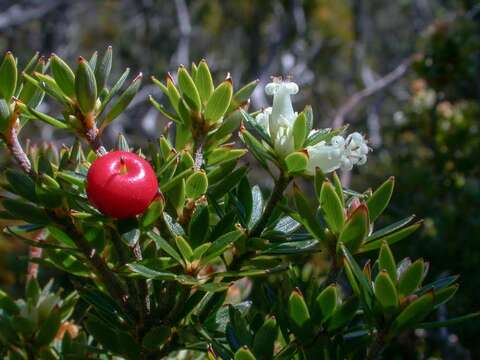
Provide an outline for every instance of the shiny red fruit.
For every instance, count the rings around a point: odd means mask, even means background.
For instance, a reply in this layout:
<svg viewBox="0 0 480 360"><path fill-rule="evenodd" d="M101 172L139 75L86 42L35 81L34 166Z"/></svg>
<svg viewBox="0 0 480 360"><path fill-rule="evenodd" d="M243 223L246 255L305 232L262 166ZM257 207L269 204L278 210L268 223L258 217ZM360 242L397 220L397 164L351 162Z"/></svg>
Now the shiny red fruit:
<svg viewBox="0 0 480 360"><path fill-rule="evenodd" d="M154 171L149 163L137 155L133 153L121 151L116 151L108 153L97 159L92 164L87 175L87 194L90 202L103 213L114 218L121 219L130 218L142 213L146 210L158 192L158 182Z"/></svg>

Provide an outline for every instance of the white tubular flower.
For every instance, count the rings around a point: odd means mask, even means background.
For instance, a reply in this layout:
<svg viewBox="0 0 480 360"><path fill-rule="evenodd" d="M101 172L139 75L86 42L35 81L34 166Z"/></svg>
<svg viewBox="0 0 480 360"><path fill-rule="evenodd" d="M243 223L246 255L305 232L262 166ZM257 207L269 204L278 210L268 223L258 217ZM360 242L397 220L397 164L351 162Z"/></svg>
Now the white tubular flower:
<svg viewBox="0 0 480 360"><path fill-rule="evenodd" d="M274 78L273 82L266 85L265 89L266 95L273 95L273 103L272 107L266 109L256 117L256 122L264 128L269 133L273 143L275 151L281 156L285 156L294 151L294 142L292 133L295 120L298 113L294 112L291 100L291 95L298 93L299 89L296 83L288 81L284 81L279 78Z"/></svg>
<svg viewBox="0 0 480 360"><path fill-rule="evenodd" d="M269 134L269 118L272 112L272 107L267 107L269 108L266 108L260 113L255 117L255 122L264 129L266 133Z"/></svg>
<svg viewBox="0 0 480 360"><path fill-rule="evenodd" d="M359 166L366 163L369 150L365 139L359 132L354 132L345 138L341 136L334 136L328 144L324 141L306 148L309 158L306 173L313 176L317 167L323 172L328 173L340 169L350 171L355 164Z"/></svg>

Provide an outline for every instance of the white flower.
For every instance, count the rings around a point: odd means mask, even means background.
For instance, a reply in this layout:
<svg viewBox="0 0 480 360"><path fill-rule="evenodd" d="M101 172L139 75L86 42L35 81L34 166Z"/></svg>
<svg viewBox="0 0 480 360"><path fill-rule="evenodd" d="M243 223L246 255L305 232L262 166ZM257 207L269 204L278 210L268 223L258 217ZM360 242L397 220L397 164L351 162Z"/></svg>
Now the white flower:
<svg viewBox="0 0 480 360"><path fill-rule="evenodd" d="M275 151L281 156L285 156L294 151L293 126L298 114L294 112L291 100L291 95L298 93L299 89L296 83L289 81L284 81L279 78L274 78L273 82L266 85L265 89L266 95L273 95L273 103L272 107L267 108L261 113L257 115L255 119L257 123L263 127L271 137Z"/></svg>
<svg viewBox="0 0 480 360"><path fill-rule="evenodd" d="M298 116L294 110L292 105L291 96L298 93L299 89L296 83L280 78L274 78L272 82L266 85L265 89L266 95L273 95L273 102L272 106L265 109L255 117L255 121L270 137L272 141L274 149L277 155L284 157L295 151L293 132L294 123ZM306 170L307 174L313 175L318 166L325 174L339 169L346 170L351 170L354 165L362 165L366 163L369 150L367 143L363 136L359 132L354 132L345 138L341 136L334 136L329 143L322 141L312 146L306 148L309 158ZM310 137L321 130L312 129L309 134Z"/></svg>
<svg viewBox="0 0 480 360"><path fill-rule="evenodd" d="M354 165L362 165L366 163L369 150L367 143L363 136L359 132L354 132L346 138L339 136L334 136L328 145L324 140L312 146L306 147L309 157L306 173L312 175L314 174L317 167L325 173L329 173L338 169L347 170L351 170Z"/></svg>

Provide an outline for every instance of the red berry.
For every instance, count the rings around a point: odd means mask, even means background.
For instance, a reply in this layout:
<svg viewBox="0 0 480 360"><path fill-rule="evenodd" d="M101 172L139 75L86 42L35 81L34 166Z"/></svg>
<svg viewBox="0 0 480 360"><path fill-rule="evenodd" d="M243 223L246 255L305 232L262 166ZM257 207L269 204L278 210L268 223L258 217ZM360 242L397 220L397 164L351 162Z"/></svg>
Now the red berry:
<svg viewBox="0 0 480 360"><path fill-rule="evenodd" d="M154 171L149 163L137 155L133 153L121 151L115 151L107 154L95 160L92 164L87 175L87 185L86 189L89 201L103 213L114 218L121 219L130 218L142 213L146 210L158 192L158 182Z"/></svg>

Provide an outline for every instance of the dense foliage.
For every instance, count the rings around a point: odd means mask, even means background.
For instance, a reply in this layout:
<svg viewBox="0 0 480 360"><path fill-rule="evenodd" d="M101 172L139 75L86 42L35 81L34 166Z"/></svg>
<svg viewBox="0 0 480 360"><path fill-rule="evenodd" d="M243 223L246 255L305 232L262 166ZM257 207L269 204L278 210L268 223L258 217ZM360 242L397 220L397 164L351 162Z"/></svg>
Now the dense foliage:
<svg viewBox="0 0 480 360"><path fill-rule="evenodd" d="M422 223L411 216L381 227L375 224L388 205L395 186L393 177L374 189L360 192L344 188L334 170L348 171L365 163L370 150L363 136L355 132L344 136L345 129L314 129L314 116L311 106L295 113L290 98L300 90L290 79L274 78L264 90L273 97L273 107L249 113L249 98L258 83L254 81L235 90L230 76L215 86L207 62L178 67L175 77L167 73L164 82L152 78L169 103L149 98L151 105L170 121L163 134L145 149L133 149L122 134L118 138L116 149L128 152L134 151L153 165L160 191L142 215L122 220L106 216L93 206L85 191L87 174L92 163L109 151L102 144L101 133L125 110L140 88L141 73L125 86L128 70L110 86L113 55L110 47L100 58L96 53L88 61L80 56L75 71L56 54L46 60L36 55L20 73L17 60L7 52L0 67L0 129L3 142L22 170L8 169L5 174L2 218L7 221L6 236L22 240L31 247L29 276L24 299L15 300L3 291L0 295L0 351L8 359L104 358L113 355L128 359L152 359L173 357L181 350L212 359L283 359L376 358L405 331L417 328L438 328L468 320L478 313L444 321L424 322L432 312L451 298L457 290L457 275L433 279L428 277L429 265L422 259L395 259L395 244L415 231ZM78 138L72 146L39 148L20 144L18 133L38 120ZM42 289L37 282L35 265L53 267L67 274L75 289L64 296L49 283ZM239 161L248 151L275 183L269 196L249 180L248 165ZM43 112L39 106L45 95L55 100L63 117ZM324 265L315 267L319 252ZM240 141L232 141L232 136L238 129ZM366 254L374 254L372 261L363 261Z"/></svg>

